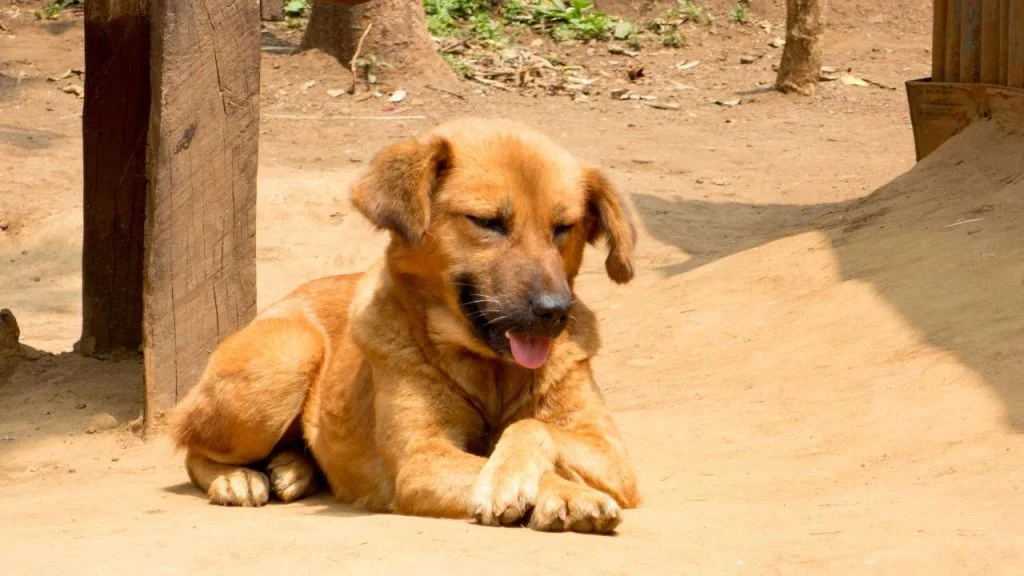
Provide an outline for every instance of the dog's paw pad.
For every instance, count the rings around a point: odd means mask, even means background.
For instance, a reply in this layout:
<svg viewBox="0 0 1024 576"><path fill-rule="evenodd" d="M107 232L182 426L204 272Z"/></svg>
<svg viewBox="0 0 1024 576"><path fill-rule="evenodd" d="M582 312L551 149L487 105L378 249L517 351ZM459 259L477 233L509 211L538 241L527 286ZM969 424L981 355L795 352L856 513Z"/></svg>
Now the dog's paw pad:
<svg viewBox="0 0 1024 576"><path fill-rule="evenodd" d="M211 503L228 506L239 506L249 507L265 505L269 498L269 482L266 475L258 471L246 468L241 468L215 478L208 490L208 496Z"/></svg>

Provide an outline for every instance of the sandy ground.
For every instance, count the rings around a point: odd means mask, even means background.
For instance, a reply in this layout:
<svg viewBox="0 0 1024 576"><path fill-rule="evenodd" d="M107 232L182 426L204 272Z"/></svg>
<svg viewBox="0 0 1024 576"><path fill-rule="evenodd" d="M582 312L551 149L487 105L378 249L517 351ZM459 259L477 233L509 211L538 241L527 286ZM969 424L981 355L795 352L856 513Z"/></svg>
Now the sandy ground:
<svg viewBox="0 0 1024 576"><path fill-rule="evenodd" d="M614 287L601 273L600 254L591 254L581 278L581 294L601 317L605 346L596 370L635 459L646 503L629 513L615 537L537 534L524 529L486 529L469 523L359 513L322 497L255 510L213 508L188 483L180 460L161 437L142 441L134 432L141 409L141 366L137 361L104 362L67 353L78 336L80 305L80 102L44 79L82 64L80 17L50 24L11 18L9 4L0 38L0 223L0 306L15 310L28 346L48 352L0 377L0 574L347 573L484 574L1019 574L1024 572L1024 406L1021 299L1024 269L1024 139L1017 123L996 120L973 128L916 167L903 91L824 84L821 97L805 101L756 90L772 76L764 32L728 29L680 52L653 55L649 67L664 78L650 89L672 93L673 63L687 57L714 63L678 79L696 88L674 94L683 110L666 112L597 97L586 103L481 93L464 84L465 102L412 87L403 114L428 116L402 123L279 119L284 115L380 114L381 103L331 99L320 90L345 75L314 55L264 57L264 118L260 153L259 298L263 306L306 278L362 268L378 256L383 241L347 208L346 183L380 145L457 114L502 114L537 123L578 153L606 165L633 201L641 228L640 275L627 287ZM928 2L870 5L836 2L828 62L890 86L928 74ZM751 49L767 53L765 61L742 67L735 59ZM733 109L714 105L711 100L740 93L748 100ZM317 77L321 87L304 95L300 86ZM779 24L777 1L765 13Z"/></svg>

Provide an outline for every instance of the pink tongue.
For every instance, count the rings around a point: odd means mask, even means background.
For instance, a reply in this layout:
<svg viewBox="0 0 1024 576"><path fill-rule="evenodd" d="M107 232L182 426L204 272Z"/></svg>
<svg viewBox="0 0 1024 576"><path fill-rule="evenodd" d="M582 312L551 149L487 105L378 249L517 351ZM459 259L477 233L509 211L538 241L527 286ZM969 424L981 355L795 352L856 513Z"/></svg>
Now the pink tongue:
<svg viewBox="0 0 1024 576"><path fill-rule="evenodd" d="M525 336L516 334L510 332L506 334L509 339L511 351L514 358L517 363L522 366L529 369L536 369L544 365L548 358L552 343L551 338Z"/></svg>

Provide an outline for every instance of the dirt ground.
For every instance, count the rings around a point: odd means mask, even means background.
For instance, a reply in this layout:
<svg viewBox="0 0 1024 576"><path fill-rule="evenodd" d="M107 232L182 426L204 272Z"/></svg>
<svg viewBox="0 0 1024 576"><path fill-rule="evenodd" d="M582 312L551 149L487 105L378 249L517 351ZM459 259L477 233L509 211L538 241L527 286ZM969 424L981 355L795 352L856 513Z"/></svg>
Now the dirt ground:
<svg viewBox="0 0 1024 576"><path fill-rule="evenodd" d="M347 573L481 574L1024 574L1024 373L1022 295L1024 283L1024 138L1017 122L994 120L971 128L917 167L902 81L929 75L930 1L834 1L825 63L894 89L825 83L814 100L766 92L779 52L767 43L780 32L784 2L752 2L752 10L775 27L720 25L679 50L644 53L651 80L641 88L681 107L670 111L609 98L525 97L463 82L455 87L465 100L413 84L401 105L325 94L348 80L344 69L316 54L264 53L259 186L259 302L266 305L306 278L364 268L378 256L384 240L349 210L345 185L378 147L449 117L469 114L511 116L539 125L576 152L606 166L631 198L641 227L640 275L629 286L616 287L602 275L600 253L591 254L580 281L581 295L601 316L604 346L596 371L628 442L646 500L612 537L537 534L525 529L487 529L464 522L365 514L319 498L254 510L213 507L189 485L180 458L161 437L143 441L135 434L142 405L141 363L80 358L69 352L80 331L81 101L60 89L76 79L45 80L83 64L81 16L70 12L53 22L32 19L33 4L0 3L0 307L15 311L25 344L43 352L0 375L0 573L13 574ZM622 66L600 48L557 48L589 66ZM765 56L750 65L738 62L742 53ZM682 60L701 60L694 69L676 69ZM713 103L739 98L737 107Z"/></svg>

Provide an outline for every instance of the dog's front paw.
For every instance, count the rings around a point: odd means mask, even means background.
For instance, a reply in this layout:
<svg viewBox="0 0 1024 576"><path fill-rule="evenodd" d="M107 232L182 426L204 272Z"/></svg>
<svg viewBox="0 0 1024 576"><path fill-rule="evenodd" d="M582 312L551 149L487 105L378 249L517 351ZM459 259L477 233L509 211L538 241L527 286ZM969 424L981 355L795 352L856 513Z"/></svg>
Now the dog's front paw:
<svg viewBox="0 0 1024 576"><path fill-rule="evenodd" d="M558 532L565 531L605 534L613 532L621 520L620 507L612 497L593 488L552 475L541 486L528 526L534 530Z"/></svg>
<svg viewBox="0 0 1024 576"><path fill-rule="evenodd" d="M211 482L208 491L208 496L211 503L228 506L243 506L248 507L265 505L269 498L269 481L266 475L261 472L247 468L237 468L229 473L218 476Z"/></svg>
<svg viewBox="0 0 1024 576"><path fill-rule="evenodd" d="M541 466L534 462L522 462L515 464L492 456L481 471L475 484L469 512L480 524L495 526L507 526L521 524L536 502L540 480L545 471Z"/></svg>

